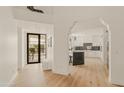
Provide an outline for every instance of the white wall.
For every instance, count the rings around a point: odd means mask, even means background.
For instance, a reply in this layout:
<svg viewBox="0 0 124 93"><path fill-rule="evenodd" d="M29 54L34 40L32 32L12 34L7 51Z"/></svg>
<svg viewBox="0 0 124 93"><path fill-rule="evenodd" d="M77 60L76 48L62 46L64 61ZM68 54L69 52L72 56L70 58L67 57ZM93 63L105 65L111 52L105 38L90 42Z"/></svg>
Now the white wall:
<svg viewBox="0 0 124 93"><path fill-rule="evenodd" d="M75 35L73 38L76 36L76 40L73 41L74 46L82 46L84 42L85 43L93 43L94 46L102 46L101 40L102 39L100 34L100 36L98 35Z"/></svg>
<svg viewBox="0 0 124 93"><path fill-rule="evenodd" d="M47 57L46 61L50 62L52 66L53 60L53 54L54 56L53 51L53 47L48 47L48 40L51 36L54 40L53 35L54 37L53 26L54 25L50 24L38 23L26 21L17 20L16 22L17 22L19 40L17 41L19 41L18 44L20 44L19 49L18 48L19 53L21 56L20 55L20 60L17 61L19 61L19 65L22 65L18 67L20 68L18 69L22 70L25 65L26 63L27 65L27 33L33 33L46 34L47 36Z"/></svg>
<svg viewBox="0 0 124 93"><path fill-rule="evenodd" d="M103 35L103 33L104 29L100 28L96 28L96 29L85 30L81 29L80 32L76 33L76 29L74 34L74 30L72 34L73 40L72 38L73 42L71 42L75 45L73 46L82 46L84 42L85 43L93 43L94 46L103 46L103 41L102 43L104 33ZM74 38L76 35L76 40L74 40Z"/></svg>
<svg viewBox="0 0 124 93"><path fill-rule="evenodd" d="M18 58L17 51L17 34L15 21L14 21L11 8L9 7L0 7L0 13L1 11L0 18L0 86L8 86L12 81L15 77L17 69L17 56Z"/></svg>
<svg viewBox="0 0 124 93"><path fill-rule="evenodd" d="M23 61L22 63L23 59L22 61L23 57L22 52L21 46L22 47L22 38L21 40L22 36L22 30L21 32L22 29L18 27L17 28L18 33L17 31L18 35L18 70L22 70L23 66ZM21 43L19 43L20 41Z"/></svg>
<svg viewBox="0 0 124 93"><path fill-rule="evenodd" d="M54 48L54 56L53 71L55 73L67 75L69 74L69 70L68 63L69 65L68 61L69 63L68 50L68 46L69 48L68 43L68 25L64 24L63 25L63 20L59 19L58 20L56 16L55 18L54 25L54 43L55 41Z"/></svg>
<svg viewBox="0 0 124 93"><path fill-rule="evenodd" d="M110 41L111 45L111 79L112 83L120 85L124 85L124 73L123 75L124 67L124 55L123 57L124 53L124 45L123 41L124 37L124 31L123 33L124 28L123 23L124 25L124 20L122 16L120 15L116 16L113 20L113 18L108 19L107 21L110 27L111 35L111 43ZM121 14L124 14L122 11Z"/></svg>

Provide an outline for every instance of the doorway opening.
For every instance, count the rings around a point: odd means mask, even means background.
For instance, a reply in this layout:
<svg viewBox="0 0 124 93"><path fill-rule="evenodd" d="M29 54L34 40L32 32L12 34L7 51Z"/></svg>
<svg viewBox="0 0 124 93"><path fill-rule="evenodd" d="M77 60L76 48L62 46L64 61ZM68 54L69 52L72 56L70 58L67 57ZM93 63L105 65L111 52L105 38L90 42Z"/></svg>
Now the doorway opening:
<svg viewBox="0 0 124 93"><path fill-rule="evenodd" d="M83 77L81 82L85 82L87 79L87 84L89 83L88 87L89 86L107 86L111 83L109 83L111 74L110 73L111 66L110 65L110 47L111 49L110 42L110 35L111 35L109 30L107 26L102 24L100 21L101 20L93 20L91 21L82 22L80 21L75 21L71 28L70 27L69 38L69 59L70 57L69 64L69 68L71 76L76 70L77 72L80 71L82 72L78 74L80 75L78 76ZM97 78L98 80L94 79ZM99 82L96 81L100 80L99 81Z"/></svg>
<svg viewBox="0 0 124 93"><path fill-rule="evenodd" d="M27 64L40 63L41 63L42 60L47 58L47 41L46 43L47 39L46 41L47 37L46 34L41 34L31 33L27 33Z"/></svg>

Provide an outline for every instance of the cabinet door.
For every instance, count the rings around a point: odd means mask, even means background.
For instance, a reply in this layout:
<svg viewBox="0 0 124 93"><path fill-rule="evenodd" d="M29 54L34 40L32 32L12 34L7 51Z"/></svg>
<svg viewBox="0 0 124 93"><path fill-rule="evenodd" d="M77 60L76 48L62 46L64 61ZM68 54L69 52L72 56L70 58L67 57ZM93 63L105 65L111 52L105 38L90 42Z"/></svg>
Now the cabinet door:
<svg viewBox="0 0 124 93"><path fill-rule="evenodd" d="M84 64L84 52L73 52L73 65L79 65Z"/></svg>

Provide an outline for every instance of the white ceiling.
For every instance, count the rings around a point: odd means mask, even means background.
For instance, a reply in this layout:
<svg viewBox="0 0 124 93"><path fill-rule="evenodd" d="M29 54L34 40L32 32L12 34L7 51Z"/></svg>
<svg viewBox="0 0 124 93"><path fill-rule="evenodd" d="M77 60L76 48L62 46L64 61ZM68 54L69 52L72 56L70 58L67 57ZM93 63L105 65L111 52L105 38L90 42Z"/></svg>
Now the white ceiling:
<svg viewBox="0 0 124 93"><path fill-rule="evenodd" d="M99 19L101 17L109 18L106 16L110 16L111 19L114 16L116 16L117 19L119 15L120 16L119 12L120 13L122 12L121 16L123 13L124 15L123 11L124 7L111 7L101 6L103 7L97 6L77 6L79 7L73 6L35 6L36 8L41 9L46 13L44 14L33 12L27 9L26 6L14 6L13 9L13 13L15 18L18 19L22 20L31 21L46 23L51 23L49 24L53 23L54 20L59 20L57 19L61 20L66 21L64 20L68 21L67 20L74 22L73 21L83 20L82 22L81 28L83 27L87 28L91 28L95 26L101 26L98 21L87 21L89 22L84 21L85 19L87 20L88 18L88 20L92 18L96 18ZM105 19L108 20L110 19Z"/></svg>
<svg viewBox="0 0 124 93"><path fill-rule="evenodd" d="M44 11L45 15L53 15L53 10L52 6L34 6L34 8L39 9ZM14 6L13 8L17 9L26 10L31 11L27 9L27 6Z"/></svg>
<svg viewBox="0 0 124 93"><path fill-rule="evenodd" d="M97 34L102 33L101 29L105 29L106 28L97 17L96 19L82 20L77 21L75 24L75 26L74 24L71 30L71 33L75 33L79 34L80 33L84 34L89 33L87 34L92 33L99 33Z"/></svg>
<svg viewBox="0 0 124 93"><path fill-rule="evenodd" d="M44 11L44 14L30 11L31 10L27 9L27 6L14 6L13 9L13 13L15 18L20 20L31 21L38 22L47 23L51 24L53 21L53 15L52 17L53 13L53 8L49 6L35 6L36 8L41 9Z"/></svg>

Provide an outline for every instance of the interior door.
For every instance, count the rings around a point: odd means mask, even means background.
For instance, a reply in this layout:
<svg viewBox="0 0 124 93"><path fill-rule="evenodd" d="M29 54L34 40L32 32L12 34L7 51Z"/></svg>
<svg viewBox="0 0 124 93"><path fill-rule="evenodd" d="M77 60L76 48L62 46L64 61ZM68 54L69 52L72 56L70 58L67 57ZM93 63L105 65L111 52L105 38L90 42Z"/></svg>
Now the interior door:
<svg viewBox="0 0 124 93"><path fill-rule="evenodd" d="M40 34L28 33L27 34L27 63L29 64L36 63L40 63Z"/></svg>

